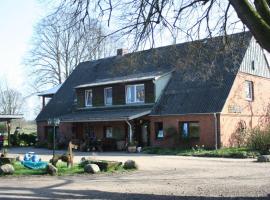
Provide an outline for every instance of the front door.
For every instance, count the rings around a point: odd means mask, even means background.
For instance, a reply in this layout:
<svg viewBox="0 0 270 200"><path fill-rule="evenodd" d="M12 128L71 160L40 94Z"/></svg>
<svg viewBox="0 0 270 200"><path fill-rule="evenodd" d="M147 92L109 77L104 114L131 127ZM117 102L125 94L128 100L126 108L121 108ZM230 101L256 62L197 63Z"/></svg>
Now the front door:
<svg viewBox="0 0 270 200"><path fill-rule="evenodd" d="M141 127L141 135L142 133L141 137L142 141L142 146L148 146L150 145L150 141L149 128L149 123L145 122L147 123L143 123Z"/></svg>

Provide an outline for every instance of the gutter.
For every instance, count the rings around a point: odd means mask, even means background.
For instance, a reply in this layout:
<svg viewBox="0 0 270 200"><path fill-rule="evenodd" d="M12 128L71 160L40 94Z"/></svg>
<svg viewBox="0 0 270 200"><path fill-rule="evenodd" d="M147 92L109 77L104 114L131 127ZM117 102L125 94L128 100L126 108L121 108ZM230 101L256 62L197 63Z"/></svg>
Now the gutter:
<svg viewBox="0 0 270 200"><path fill-rule="evenodd" d="M217 151L218 147L218 137L217 122L217 113L212 114L214 115L214 123L215 137L215 148Z"/></svg>
<svg viewBox="0 0 270 200"><path fill-rule="evenodd" d="M191 113L177 114L151 114L148 116L155 117L159 117L174 116L178 116L193 115L209 115L214 114L216 113L211 112L209 113ZM221 112L216 112L217 115L218 114Z"/></svg>
<svg viewBox="0 0 270 200"><path fill-rule="evenodd" d="M133 138L132 125L131 124L127 119L126 122L128 124L129 128L129 142L132 143Z"/></svg>

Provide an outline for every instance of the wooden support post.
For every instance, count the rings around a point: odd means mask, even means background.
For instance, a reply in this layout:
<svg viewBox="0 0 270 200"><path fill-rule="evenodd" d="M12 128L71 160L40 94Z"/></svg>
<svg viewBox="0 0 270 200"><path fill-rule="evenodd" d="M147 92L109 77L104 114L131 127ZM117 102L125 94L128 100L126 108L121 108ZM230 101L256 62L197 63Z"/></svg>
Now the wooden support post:
<svg viewBox="0 0 270 200"><path fill-rule="evenodd" d="M11 125L11 121L9 120L7 121L7 125L8 139L8 147L10 147L10 142L11 136L10 138Z"/></svg>

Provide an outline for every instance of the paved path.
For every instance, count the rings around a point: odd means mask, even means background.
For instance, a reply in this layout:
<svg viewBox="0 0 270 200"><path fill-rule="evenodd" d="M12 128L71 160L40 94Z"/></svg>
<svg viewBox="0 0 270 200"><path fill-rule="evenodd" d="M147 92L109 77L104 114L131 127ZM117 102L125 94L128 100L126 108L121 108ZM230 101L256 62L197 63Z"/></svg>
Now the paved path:
<svg viewBox="0 0 270 200"><path fill-rule="evenodd" d="M223 199L227 200L238 199L270 199L270 163L257 163L253 160L206 158L183 157L177 156L158 156L139 154L111 153L76 153L77 161L83 156L91 156L100 159L124 161L128 159L134 159L139 165L139 171L127 173L88 175L57 177L43 176L21 177L1 177L0 182L0 199L36 199L110 199L114 200L127 199L136 199L140 200L149 199L171 199L198 200L203 199L216 200ZM43 159L49 159L48 153L52 152L42 149L35 149L36 152L42 154ZM20 152L24 153L32 149L11 149L10 152L16 154Z"/></svg>

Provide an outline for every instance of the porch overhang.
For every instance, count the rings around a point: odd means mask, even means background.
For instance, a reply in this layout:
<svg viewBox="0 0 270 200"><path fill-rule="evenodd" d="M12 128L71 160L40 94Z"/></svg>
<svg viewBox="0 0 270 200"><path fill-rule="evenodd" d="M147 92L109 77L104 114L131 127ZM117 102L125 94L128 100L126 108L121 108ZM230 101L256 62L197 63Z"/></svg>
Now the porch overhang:
<svg viewBox="0 0 270 200"><path fill-rule="evenodd" d="M124 110L126 109L120 110L102 110L96 111L80 112L68 114L60 117L61 122L67 123L68 122L98 122L123 121L127 121L142 117L147 115L151 113L151 109L147 108L149 109Z"/></svg>
<svg viewBox="0 0 270 200"><path fill-rule="evenodd" d="M0 114L0 122L13 120L14 119L19 119L23 118L23 115L12 115Z"/></svg>

